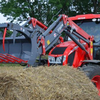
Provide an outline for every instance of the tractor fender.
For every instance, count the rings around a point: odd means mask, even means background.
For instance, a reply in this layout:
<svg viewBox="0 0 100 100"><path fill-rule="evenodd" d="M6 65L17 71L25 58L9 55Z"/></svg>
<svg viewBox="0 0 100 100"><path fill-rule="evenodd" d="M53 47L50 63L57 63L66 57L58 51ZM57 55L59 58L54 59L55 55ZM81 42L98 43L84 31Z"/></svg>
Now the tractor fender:
<svg viewBox="0 0 100 100"><path fill-rule="evenodd" d="M100 60L84 60L81 62L88 64L88 63L92 64L96 64L100 65Z"/></svg>

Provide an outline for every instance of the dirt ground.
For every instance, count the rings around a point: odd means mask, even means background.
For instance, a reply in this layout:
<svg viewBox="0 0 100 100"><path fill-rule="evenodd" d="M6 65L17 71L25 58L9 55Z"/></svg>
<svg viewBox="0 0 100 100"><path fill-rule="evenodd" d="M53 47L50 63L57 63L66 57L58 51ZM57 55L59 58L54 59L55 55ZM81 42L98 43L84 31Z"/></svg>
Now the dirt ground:
<svg viewBox="0 0 100 100"><path fill-rule="evenodd" d="M100 100L100 97L98 96L98 92L94 85L92 83L83 73L78 70L68 66L56 66L46 67L48 66L42 67L44 66L36 67L32 68L32 67L26 69L22 69L24 68L20 66L8 67L6 65L2 67L0 67L0 100Z"/></svg>

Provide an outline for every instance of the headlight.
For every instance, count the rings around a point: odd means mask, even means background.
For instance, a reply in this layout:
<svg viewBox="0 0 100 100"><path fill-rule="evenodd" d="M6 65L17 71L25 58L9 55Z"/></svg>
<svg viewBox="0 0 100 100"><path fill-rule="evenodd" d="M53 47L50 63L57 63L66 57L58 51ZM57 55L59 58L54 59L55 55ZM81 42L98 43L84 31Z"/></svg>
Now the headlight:
<svg viewBox="0 0 100 100"><path fill-rule="evenodd" d="M51 63L55 62L55 58L51 56L48 56L48 61Z"/></svg>
<svg viewBox="0 0 100 100"><path fill-rule="evenodd" d="M59 64L62 63L62 57L63 56L57 57L48 56L48 59L49 63Z"/></svg>
<svg viewBox="0 0 100 100"><path fill-rule="evenodd" d="M62 57L61 55L61 57L57 57L56 62L61 63Z"/></svg>
<svg viewBox="0 0 100 100"><path fill-rule="evenodd" d="M63 63L66 59L66 55L64 55L63 58Z"/></svg>

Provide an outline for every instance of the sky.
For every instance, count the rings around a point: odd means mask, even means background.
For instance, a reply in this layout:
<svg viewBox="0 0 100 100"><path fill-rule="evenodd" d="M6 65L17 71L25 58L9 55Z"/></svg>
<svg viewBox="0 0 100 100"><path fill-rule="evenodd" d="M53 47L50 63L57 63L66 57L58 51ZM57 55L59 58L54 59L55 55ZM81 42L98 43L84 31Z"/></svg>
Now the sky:
<svg viewBox="0 0 100 100"><path fill-rule="evenodd" d="M4 17L0 12L0 23L2 23L9 22L6 17Z"/></svg>
<svg viewBox="0 0 100 100"><path fill-rule="evenodd" d="M11 21L7 20L7 18L3 16L4 15L0 13L0 24L3 23L9 23ZM27 21L24 21L19 24L22 25ZM15 22L16 22L16 21L15 20ZM18 21L17 20L17 22L18 22ZM14 23L14 22L13 21L13 23Z"/></svg>

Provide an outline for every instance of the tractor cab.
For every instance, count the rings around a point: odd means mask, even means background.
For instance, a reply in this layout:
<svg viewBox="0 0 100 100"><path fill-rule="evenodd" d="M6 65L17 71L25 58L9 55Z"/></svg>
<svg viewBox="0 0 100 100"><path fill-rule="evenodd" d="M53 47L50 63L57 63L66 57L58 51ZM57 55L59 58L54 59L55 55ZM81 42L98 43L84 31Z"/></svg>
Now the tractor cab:
<svg viewBox="0 0 100 100"><path fill-rule="evenodd" d="M70 17L71 21L72 19L73 21L74 22L82 29L88 34L91 36L94 36L94 42L96 42L100 41L100 15L98 14L86 14L84 15L78 15L74 17Z"/></svg>
<svg viewBox="0 0 100 100"><path fill-rule="evenodd" d="M100 19L86 19L84 20L78 20L74 21L75 23L87 33L92 36L94 36L94 42L98 42L100 39Z"/></svg>
<svg viewBox="0 0 100 100"><path fill-rule="evenodd" d="M100 18L95 18L91 19L86 19L78 20L74 20L75 23L82 29L91 36L95 37L94 38L94 39L93 43L94 41L93 46L93 59L100 60Z"/></svg>

